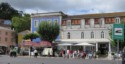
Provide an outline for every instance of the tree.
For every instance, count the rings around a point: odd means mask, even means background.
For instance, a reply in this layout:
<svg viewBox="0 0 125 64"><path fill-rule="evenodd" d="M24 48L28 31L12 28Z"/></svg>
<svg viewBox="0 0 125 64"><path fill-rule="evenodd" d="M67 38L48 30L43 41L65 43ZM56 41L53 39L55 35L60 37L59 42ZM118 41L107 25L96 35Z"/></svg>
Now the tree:
<svg viewBox="0 0 125 64"><path fill-rule="evenodd" d="M52 41L53 41L58 37L60 28L58 23L56 22L50 22L42 21L39 26L38 29L38 31L37 31L39 34L42 40L48 41L52 43Z"/></svg>
<svg viewBox="0 0 125 64"><path fill-rule="evenodd" d="M24 16L14 17L12 19L12 28L14 28L17 33L25 30L30 30L30 23L31 19L30 21L30 15L28 14L24 14Z"/></svg>
<svg viewBox="0 0 125 64"><path fill-rule="evenodd" d="M23 39L28 40L26 39L31 39L32 42L32 39L38 38L39 36L39 35L35 33L32 33L24 35Z"/></svg>
<svg viewBox="0 0 125 64"><path fill-rule="evenodd" d="M119 42L119 46L121 50L122 50L125 45L125 41L124 41L120 40ZM113 47L117 47L117 40L112 40L111 41L111 43ZM112 28L109 32L110 39L111 38L112 39ZM125 35L125 28L124 30L124 37ZM125 40L125 38L123 39ZM125 26L124 25L124 27L125 27Z"/></svg>
<svg viewBox="0 0 125 64"><path fill-rule="evenodd" d="M2 2L1 4L0 2L0 17L1 19L5 19L12 20L10 19L14 16L18 16L21 15L17 12L19 11L17 10L12 7L7 3Z"/></svg>

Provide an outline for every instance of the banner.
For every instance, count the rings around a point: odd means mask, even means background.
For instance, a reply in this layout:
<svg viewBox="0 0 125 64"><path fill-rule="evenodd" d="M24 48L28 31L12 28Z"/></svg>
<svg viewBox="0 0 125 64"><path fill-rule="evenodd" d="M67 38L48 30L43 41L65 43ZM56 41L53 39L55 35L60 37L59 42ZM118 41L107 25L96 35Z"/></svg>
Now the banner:
<svg viewBox="0 0 125 64"><path fill-rule="evenodd" d="M112 37L113 39L120 40L124 40L124 24L113 24Z"/></svg>

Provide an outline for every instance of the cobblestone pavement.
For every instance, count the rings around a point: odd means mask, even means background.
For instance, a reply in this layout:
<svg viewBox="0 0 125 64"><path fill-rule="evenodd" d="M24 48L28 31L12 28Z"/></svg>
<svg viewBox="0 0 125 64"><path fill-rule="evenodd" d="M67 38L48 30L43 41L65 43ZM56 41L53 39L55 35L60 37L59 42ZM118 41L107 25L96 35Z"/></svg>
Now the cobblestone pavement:
<svg viewBox="0 0 125 64"><path fill-rule="evenodd" d="M121 64L121 60L115 60L101 59L85 59L87 60L79 59L66 59L58 57L50 57L52 58L48 57L40 57L36 58L27 56L20 56L13 58L14 57L4 56L0 56L0 64L9 64L7 63L12 64Z"/></svg>

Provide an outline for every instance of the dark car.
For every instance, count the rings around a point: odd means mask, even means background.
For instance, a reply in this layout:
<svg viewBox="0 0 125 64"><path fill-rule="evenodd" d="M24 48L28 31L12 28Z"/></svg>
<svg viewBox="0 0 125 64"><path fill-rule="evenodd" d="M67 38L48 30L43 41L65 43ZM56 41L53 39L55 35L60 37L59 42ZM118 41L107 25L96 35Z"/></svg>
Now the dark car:
<svg viewBox="0 0 125 64"><path fill-rule="evenodd" d="M22 55L25 56L25 55L29 55L29 51L28 50L24 50L23 52L22 50Z"/></svg>

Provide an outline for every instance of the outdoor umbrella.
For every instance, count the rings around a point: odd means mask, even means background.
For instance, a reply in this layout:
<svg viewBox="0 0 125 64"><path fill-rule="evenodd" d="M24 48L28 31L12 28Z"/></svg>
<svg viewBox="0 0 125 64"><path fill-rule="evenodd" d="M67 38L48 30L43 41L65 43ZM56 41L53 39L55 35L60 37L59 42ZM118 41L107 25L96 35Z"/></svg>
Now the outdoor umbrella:
<svg viewBox="0 0 125 64"><path fill-rule="evenodd" d="M85 50L86 46L95 46L92 44L88 44L90 43L82 42L84 43L79 43L75 45L78 46L84 46L84 52L86 50L86 48Z"/></svg>
<svg viewBox="0 0 125 64"><path fill-rule="evenodd" d="M60 46L70 46L70 50L71 50L71 46L74 44L68 43L63 43L61 44L57 44Z"/></svg>

